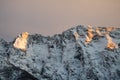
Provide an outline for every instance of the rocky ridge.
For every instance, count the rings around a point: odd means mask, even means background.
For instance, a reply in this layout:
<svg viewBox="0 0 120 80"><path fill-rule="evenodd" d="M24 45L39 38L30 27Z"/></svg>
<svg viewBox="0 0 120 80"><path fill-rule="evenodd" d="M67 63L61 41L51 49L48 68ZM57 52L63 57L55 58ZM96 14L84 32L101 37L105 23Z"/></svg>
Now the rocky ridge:
<svg viewBox="0 0 120 80"><path fill-rule="evenodd" d="M120 33L120 29L112 27L108 28L104 27L97 27L100 28L96 31L95 32L96 28L93 27L92 30L87 30L90 29L86 26L79 25L81 26L79 26L75 27L63 32L62 34L57 34L51 37L45 37L39 34L29 35L27 42L26 52L20 50L13 47L14 42L9 43L1 39L0 42L0 80L120 80ZM109 38L110 37L110 41L114 43L112 48L107 46ZM108 38L106 38L106 34L108 34ZM92 33L93 37L90 37ZM90 40L85 40L88 38Z"/></svg>

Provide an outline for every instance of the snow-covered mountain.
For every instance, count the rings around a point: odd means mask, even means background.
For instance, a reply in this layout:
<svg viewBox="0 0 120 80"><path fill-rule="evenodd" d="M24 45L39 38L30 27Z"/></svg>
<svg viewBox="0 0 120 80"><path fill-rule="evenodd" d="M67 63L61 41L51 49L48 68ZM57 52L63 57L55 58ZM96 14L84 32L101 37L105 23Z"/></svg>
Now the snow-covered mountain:
<svg viewBox="0 0 120 80"><path fill-rule="evenodd" d="M84 26L80 25L80 26L75 27L63 32L62 34L57 34L51 37L45 37L39 34L29 35L27 39L26 51L21 50L21 48L18 48L14 47L14 46L16 39L12 42L7 42L2 39L0 41L0 80L120 80L120 28L108 27L110 28L102 27L97 27L97 28L89 26Z"/></svg>

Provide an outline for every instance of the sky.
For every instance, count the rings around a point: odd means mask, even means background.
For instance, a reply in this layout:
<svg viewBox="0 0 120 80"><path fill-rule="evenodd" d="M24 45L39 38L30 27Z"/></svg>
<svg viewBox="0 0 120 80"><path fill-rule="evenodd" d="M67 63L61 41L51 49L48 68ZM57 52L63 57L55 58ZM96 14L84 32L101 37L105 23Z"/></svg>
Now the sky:
<svg viewBox="0 0 120 80"><path fill-rule="evenodd" d="M120 0L0 0L0 38L4 38L5 40L10 41L12 40L19 34L26 31L30 33L30 34L34 34L36 33L41 34L45 36L51 36L55 34L59 34L68 29L72 27L74 27L78 25L83 25L102 26L111 26L120 27Z"/></svg>

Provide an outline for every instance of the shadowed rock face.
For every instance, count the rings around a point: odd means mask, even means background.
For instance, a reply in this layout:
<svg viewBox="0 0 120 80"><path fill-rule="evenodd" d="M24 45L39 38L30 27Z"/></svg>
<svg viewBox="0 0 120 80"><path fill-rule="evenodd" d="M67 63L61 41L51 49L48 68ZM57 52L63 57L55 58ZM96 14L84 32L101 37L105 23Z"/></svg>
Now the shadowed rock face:
<svg viewBox="0 0 120 80"><path fill-rule="evenodd" d="M9 62L9 59L8 61L11 52L9 50L10 46L11 48L10 44L9 44L5 41L4 40L0 40L0 80L38 80L38 79L34 77L34 76L30 74L26 71L21 69L20 68L15 66Z"/></svg>
<svg viewBox="0 0 120 80"><path fill-rule="evenodd" d="M38 80L38 79L32 76L32 75L25 71L15 67L5 67L1 70L0 71L1 71L0 74L0 80Z"/></svg>
<svg viewBox="0 0 120 80"><path fill-rule="evenodd" d="M102 27L99 28L100 33L101 31L102 37L97 34L97 32L93 32L94 36L91 41L87 44L84 44L84 43L86 39L87 30L88 28L80 25L74 28L72 28L66 31L61 34L58 34L51 37L45 37L41 35L37 34L33 35L29 35L27 42L26 54L22 51L18 49L13 48L13 43L8 43L2 40L0 42L0 61L2 65L0 65L0 75L0 79L5 80L112 80L119 80L120 78L120 48L119 46L120 42L120 38L119 33L120 35L120 29L115 30L110 32L110 36L115 43L118 44L118 48L110 49L106 48L107 42L107 40L105 34L103 34L104 30L106 31L106 28ZM8 76L7 78L5 77Z"/></svg>

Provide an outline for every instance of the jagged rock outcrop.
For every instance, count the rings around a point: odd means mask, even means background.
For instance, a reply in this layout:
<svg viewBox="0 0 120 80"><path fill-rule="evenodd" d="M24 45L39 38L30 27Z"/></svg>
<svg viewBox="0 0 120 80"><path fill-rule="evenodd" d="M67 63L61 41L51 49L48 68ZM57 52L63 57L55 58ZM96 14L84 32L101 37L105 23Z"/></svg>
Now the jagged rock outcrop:
<svg viewBox="0 0 120 80"><path fill-rule="evenodd" d="M23 32L22 34L18 36L13 45L15 48L20 49L23 51L26 51L27 41L28 36L29 36L28 32Z"/></svg>
<svg viewBox="0 0 120 80"><path fill-rule="evenodd" d="M99 28L97 26L96 31L97 35L99 36L103 36L103 34L101 33Z"/></svg>
<svg viewBox="0 0 120 80"><path fill-rule="evenodd" d="M17 67L9 62L9 57L11 54L10 55L11 51L9 51L9 48L11 48L10 44L2 39L0 41L0 80L38 80L38 79L31 75L31 74L24 70L20 69L20 67Z"/></svg>
<svg viewBox="0 0 120 80"><path fill-rule="evenodd" d="M108 41L107 44L107 48L112 49L118 48L118 45L115 43L114 43L112 39L109 35L109 33L107 33L105 34Z"/></svg>
<svg viewBox="0 0 120 80"><path fill-rule="evenodd" d="M2 53L0 53L0 57L1 55L3 57L0 59L3 63L2 62L2 66L12 66L12 68L9 68L17 72L15 73L16 77L21 77L22 73L23 72L32 77L33 78L28 79L28 80L120 80L120 29L113 30L109 31L109 35L112 39L112 41L119 45L117 46L119 47L110 49L106 48L107 43L108 41L104 33L108 30L107 29L103 27L99 27L99 31L96 31L96 28L91 28L93 29L92 33L94 36L93 35L91 39L92 39L89 43L85 44L86 36L88 32L88 28L89 27L80 25L74 28L72 28L66 31L61 34L57 34L51 37L45 37L41 35L37 34L33 35L29 35L27 42L26 53L25 55L23 51L22 51L13 47L13 43L7 43L7 46L3 47L3 45L0 45L0 49ZM9 75L13 78L8 78L8 80L21 80L17 78L13 79L14 75ZM4 74L0 73L0 76L6 79L4 76ZM4 69L0 67L0 70L4 71ZM99 33L100 31L101 35L100 37ZM5 41L0 41L2 43ZM13 69L16 68L20 70ZM26 78L22 80L27 80ZM4 79L0 78L3 80L5 80Z"/></svg>
<svg viewBox="0 0 120 80"><path fill-rule="evenodd" d="M93 32L95 31L93 30L92 26L88 25L88 29L86 37L85 44L87 44L91 42L94 36Z"/></svg>

